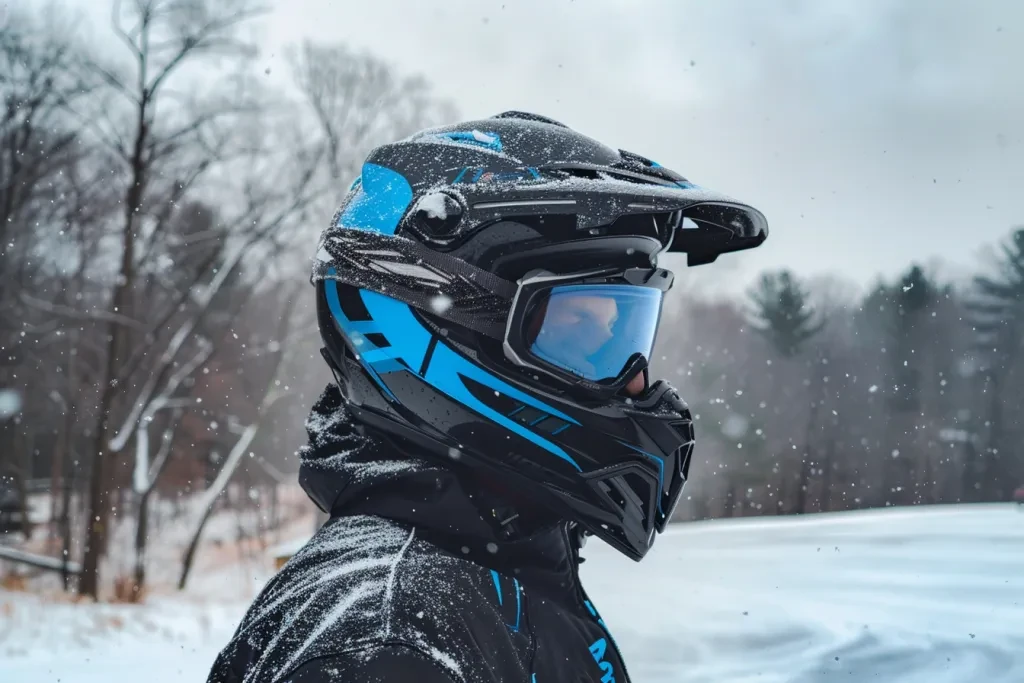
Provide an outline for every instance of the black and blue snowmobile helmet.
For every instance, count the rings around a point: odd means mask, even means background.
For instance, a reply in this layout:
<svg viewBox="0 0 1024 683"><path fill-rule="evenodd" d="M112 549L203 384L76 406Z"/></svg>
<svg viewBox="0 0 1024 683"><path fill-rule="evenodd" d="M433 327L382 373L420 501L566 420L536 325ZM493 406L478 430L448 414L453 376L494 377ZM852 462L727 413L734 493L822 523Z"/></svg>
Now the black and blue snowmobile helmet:
<svg viewBox="0 0 1024 683"><path fill-rule="evenodd" d="M648 369L664 295L672 285L673 274L656 265L660 252L686 252L689 265L709 263L723 253L757 247L769 233L764 215L751 207L696 185L642 156L608 147L544 116L509 111L491 118L426 130L372 151L319 244L313 272L323 353L357 422L403 438L434 454L486 472L639 561L670 519L686 481L694 442L691 414L675 390L663 380L650 382ZM628 395L623 388L641 372L646 386L640 395Z"/></svg>

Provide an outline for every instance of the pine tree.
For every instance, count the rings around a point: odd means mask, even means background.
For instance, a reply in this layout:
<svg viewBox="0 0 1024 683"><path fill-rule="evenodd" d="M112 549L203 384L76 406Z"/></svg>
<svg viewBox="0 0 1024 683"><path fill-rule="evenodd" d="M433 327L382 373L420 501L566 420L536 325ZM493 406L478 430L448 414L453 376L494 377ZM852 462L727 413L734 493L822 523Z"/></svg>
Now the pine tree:
<svg viewBox="0 0 1024 683"><path fill-rule="evenodd" d="M782 357L791 358L799 354L805 343L816 335L823 328L824 320L816 320L817 316L808 301L808 294L790 271L784 270L762 275L758 287L749 295L754 305L753 324L756 329L767 337L770 343Z"/></svg>
<svg viewBox="0 0 1024 683"><path fill-rule="evenodd" d="M752 326L767 338L774 350L784 359L792 359L800 355L806 344L824 328L825 320L810 305L808 292L791 272L783 270L762 275L758 287L749 294L754 307L752 314ZM794 503L795 511L802 513L807 511L808 489L814 463L811 456L811 436L817 424L818 412L823 398L824 382L824 372L820 358L816 359L811 385L812 397L808 414ZM777 388L776 395L781 396L781 387Z"/></svg>
<svg viewBox="0 0 1024 683"><path fill-rule="evenodd" d="M988 399L988 445L975 461L967 463L967 489L974 492L978 499L1008 499L1016 481L1024 477L1024 467L1016 455L1006 416L1018 412L1013 408L1020 405L1019 383L1012 380L1011 375L1024 355L1024 226L1014 230L1001 248L1001 254L995 264L995 273L975 276L974 282L977 298L968 305L977 338L979 354L982 360L984 391Z"/></svg>
<svg viewBox="0 0 1024 683"><path fill-rule="evenodd" d="M926 420L922 412L922 370L930 360L930 351L936 340L931 337L926 327L930 314L939 300L940 288L926 273L922 267L916 264L911 266L889 291L889 299L892 303L886 322L889 387L886 397L885 444L883 475L882 502L897 504L920 503L923 498L919 485L928 468L928 452L922 442L927 440Z"/></svg>
<svg viewBox="0 0 1024 683"><path fill-rule="evenodd" d="M895 317L892 322L891 333L893 344L893 377L896 390L890 397L890 406L896 412L916 412L920 406L920 370L915 346L921 341L918 331L924 317L936 302L938 289L919 265L913 265L901 279L892 296L895 307Z"/></svg>

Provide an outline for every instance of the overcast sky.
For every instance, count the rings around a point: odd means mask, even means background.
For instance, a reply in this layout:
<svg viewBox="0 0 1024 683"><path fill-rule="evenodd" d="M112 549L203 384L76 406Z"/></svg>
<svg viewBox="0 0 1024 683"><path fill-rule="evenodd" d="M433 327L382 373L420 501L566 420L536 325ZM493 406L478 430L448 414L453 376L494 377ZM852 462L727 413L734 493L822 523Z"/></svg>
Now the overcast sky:
<svg viewBox="0 0 1024 683"><path fill-rule="evenodd" d="M277 0L262 27L265 67L284 71L283 46L301 40L342 41L372 50L404 72L422 72L470 118L521 108L554 117L608 144L644 154L698 182L752 204L767 214L772 232L768 242L754 253L725 256L718 265L723 279L745 279L764 267L790 267L803 274L836 273L861 283L900 271L911 260L944 262L947 275L969 272L984 245L1003 239L1013 225L1024 225L1024 2L1017 0L505 0ZM110 6L106 0L75 0L84 7Z"/></svg>

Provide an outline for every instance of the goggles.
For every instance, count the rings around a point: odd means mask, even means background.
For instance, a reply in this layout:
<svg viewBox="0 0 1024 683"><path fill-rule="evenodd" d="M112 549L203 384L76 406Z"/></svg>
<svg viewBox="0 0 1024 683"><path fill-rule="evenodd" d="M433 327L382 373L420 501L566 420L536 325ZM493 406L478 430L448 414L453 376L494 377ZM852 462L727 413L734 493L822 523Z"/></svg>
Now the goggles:
<svg viewBox="0 0 1024 683"><path fill-rule="evenodd" d="M655 341L664 294L672 284L671 272L659 269L630 269L623 271L607 271L559 275L534 271L518 281L516 293L511 305L503 340L505 357L517 365L539 371L563 381L600 393L616 393L638 374L646 370Z"/></svg>
<svg viewBox="0 0 1024 683"><path fill-rule="evenodd" d="M611 268L567 274L532 271L516 282L505 280L451 255L434 251L409 239L361 230L344 229L332 232L321 245L311 279L331 279L391 297L501 342L505 357L514 364L548 376L591 393L614 395L640 372L645 372L653 349L664 296L674 281L670 271L656 268Z"/></svg>

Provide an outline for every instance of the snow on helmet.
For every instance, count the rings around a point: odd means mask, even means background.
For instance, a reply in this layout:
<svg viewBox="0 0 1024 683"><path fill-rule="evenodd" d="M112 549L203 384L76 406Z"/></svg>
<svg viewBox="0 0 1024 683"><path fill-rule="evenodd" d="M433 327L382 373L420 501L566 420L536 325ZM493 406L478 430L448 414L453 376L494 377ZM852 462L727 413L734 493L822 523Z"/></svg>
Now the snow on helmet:
<svg viewBox="0 0 1024 683"><path fill-rule="evenodd" d="M420 444L429 451L496 474L633 559L641 559L668 522L686 481L693 447L692 417L677 392L664 381L649 382L647 364L653 347L664 294L672 285L672 273L656 266L661 251L686 252L690 266L710 262L722 253L756 247L768 236L767 222L759 211L720 194L697 187L678 174L636 154L609 148L555 121L534 114L508 112L491 118L422 131L404 140L373 149L319 244L313 272L324 355L356 420ZM628 397L623 387L640 372L648 384L641 395Z"/></svg>

